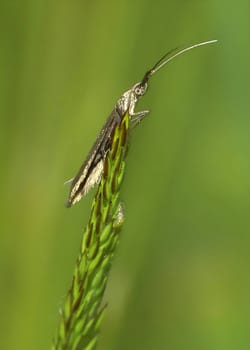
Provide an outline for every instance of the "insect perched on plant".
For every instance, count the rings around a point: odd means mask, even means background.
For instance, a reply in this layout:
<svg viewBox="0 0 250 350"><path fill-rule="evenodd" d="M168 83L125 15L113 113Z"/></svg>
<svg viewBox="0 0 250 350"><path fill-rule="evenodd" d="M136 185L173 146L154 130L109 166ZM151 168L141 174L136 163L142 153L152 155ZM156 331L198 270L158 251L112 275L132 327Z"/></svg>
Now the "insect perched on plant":
<svg viewBox="0 0 250 350"><path fill-rule="evenodd" d="M214 43L218 40L209 41L198 43L179 50L177 49L171 51L167 53L149 70L145 74L141 82L135 84L120 97L116 103L114 108L101 131L82 166L76 176L67 182L72 184L66 206L69 207L78 202L95 184L99 182L103 173L104 161L107 154L110 148L112 133L114 129L121 121L125 113L128 112L130 119L130 127L132 128L138 124L145 116L150 111L146 110L135 112L135 108L139 98L145 94L148 86L148 82L152 75L153 75L165 65L176 57L192 49L205 45Z"/></svg>

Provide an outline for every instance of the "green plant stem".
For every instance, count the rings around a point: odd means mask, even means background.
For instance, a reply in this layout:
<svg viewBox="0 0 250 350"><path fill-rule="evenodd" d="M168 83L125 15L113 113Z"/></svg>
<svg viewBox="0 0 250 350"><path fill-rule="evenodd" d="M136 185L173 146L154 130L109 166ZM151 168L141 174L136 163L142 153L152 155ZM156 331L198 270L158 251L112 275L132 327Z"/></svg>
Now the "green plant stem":
<svg viewBox="0 0 250 350"><path fill-rule="evenodd" d="M128 143L129 121L129 116L126 112L119 125L115 129L111 137L111 148L104 161L104 172L96 194L93 200L91 212L88 224L83 235L80 252L76 264L71 285L60 313L61 316L56 336L52 346L52 350L90 350L95 348L97 343L98 335L105 308L102 304L102 299L106 286L113 256L119 240L119 232L123 223L123 213L122 206L120 202L120 186L123 178L125 165L125 159Z"/></svg>

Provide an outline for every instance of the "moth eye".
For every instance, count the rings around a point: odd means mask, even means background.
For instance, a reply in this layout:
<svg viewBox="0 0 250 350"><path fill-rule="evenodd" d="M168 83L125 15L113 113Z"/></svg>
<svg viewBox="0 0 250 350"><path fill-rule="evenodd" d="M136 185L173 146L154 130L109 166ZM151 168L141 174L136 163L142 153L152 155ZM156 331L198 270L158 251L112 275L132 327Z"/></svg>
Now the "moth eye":
<svg viewBox="0 0 250 350"><path fill-rule="evenodd" d="M145 85L141 85L141 84L137 86L134 91L137 96L141 96L145 94L147 86Z"/></svg>
<svg viewBox="0 0 250 350"><path fill-rule="evenodd" d="M135 90L136 95L141 95L142 94L142 90L141 87L137 87Z"/></svg>

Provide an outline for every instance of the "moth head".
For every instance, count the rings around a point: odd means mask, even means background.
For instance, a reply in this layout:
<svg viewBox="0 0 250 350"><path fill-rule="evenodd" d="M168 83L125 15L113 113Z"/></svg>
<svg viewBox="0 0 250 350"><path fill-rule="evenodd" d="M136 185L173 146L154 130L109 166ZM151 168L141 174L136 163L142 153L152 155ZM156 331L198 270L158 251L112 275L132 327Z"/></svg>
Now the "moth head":
<svg viewBox="0 0 250 350"><path fill-rule="evenodd" d="M137 102L139 98L145 94L147 89L147 82L145 83L140 82L135 84L132 88L126 91L117 102L116 105L121 114L125 113L128 109L131 114L131 115L134 113L134 109Z"/></svg>
<svg viewBox="0 0 250 350"><path fill-rule="evenodd" d="M137 98L141 97L142 96L146 93L148 86L147 82L143 83L144 82L140 82L138 83L133 86L132 90Z"/></svg>

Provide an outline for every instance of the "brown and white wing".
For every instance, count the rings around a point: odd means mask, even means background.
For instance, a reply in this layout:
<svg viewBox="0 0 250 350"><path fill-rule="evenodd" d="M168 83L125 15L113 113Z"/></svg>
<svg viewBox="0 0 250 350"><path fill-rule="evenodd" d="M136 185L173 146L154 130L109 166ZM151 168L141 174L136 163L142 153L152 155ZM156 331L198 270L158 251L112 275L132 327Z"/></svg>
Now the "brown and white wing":
<svg viewBox="0 0 250 350"><path fill-rule="evenodd" d="M113 131L116 125L120 122L121 118L119 114L115 108L107 120L94 144L89 152L87 157L83 164L79 170L76 176L73 178L69 195L66 205L68 208L80 200L94 185L100 181L103 171L103 162L108 151L110 146L110 138Z"/></svg>

